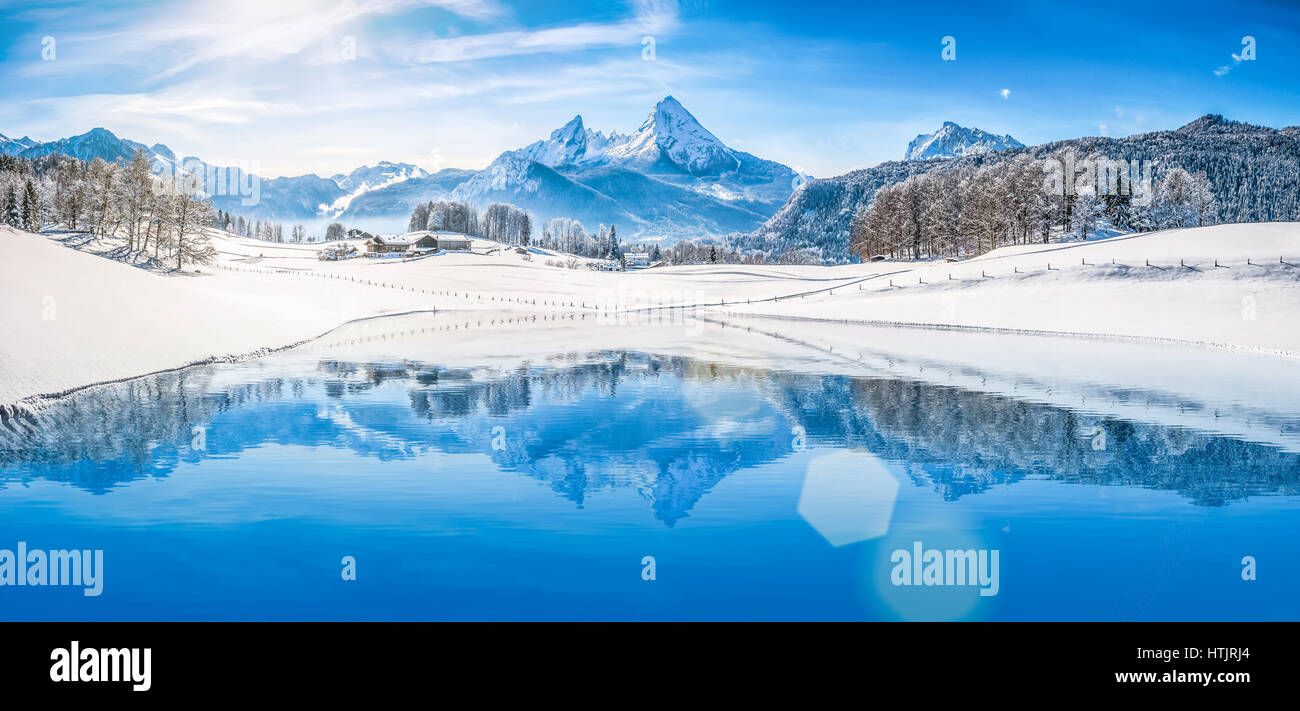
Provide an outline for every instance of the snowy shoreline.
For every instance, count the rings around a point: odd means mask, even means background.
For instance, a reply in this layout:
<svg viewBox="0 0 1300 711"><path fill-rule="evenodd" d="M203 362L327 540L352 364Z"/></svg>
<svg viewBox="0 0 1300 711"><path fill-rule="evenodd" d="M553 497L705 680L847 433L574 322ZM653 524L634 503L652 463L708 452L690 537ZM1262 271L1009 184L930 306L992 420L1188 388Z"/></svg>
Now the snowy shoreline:
<svg viewBox="0 0 1300 711"><path fill-rule="evenodd" d="M508 310L525 314L618 315L650 310L688 310L699 316L775 318L808 322L820 330L848 324L1015 335L1035 334L1170 344L1300 358L1300 223L1265 223L1175 230L1088 242L1008 247L962 262L880 262L830 267L771 265L699 265L610 274L542 265L505 250L493 254L453 253L407 263L379 260L317 261L314 245L268 243L217 233L212 238L221 253L216 264L197 273L161 274L74 249L53 238L0 228L0 246L9 257L0 266L0 293L8 306L0 314L0 331L9 335L0 347L0 402L17 411L91 387L204 364L244 360L303 345L356 321L412 312ZM1044 250L1072 265L1046 262ZM506 337L491 348L508 351L511 345Z"/></svg>
<svg viewBox="0 0 1300 711"><path fill-rule="evenodd" d="M887 328L913 329L1024 336L1043 336L1132 343L1159 344L1186 347L1245 352L1258 355L1273 356L1290 360L1300 360L1300 351L1274 349L1245 345L1123 334L974 326L933 323L878 320L825 318L809 316L755 313L744 315L749 318L768 319L783 321L803 321L817 323L854 325Z"/></svg>
<svg viewBox="0 0 1300 711"><path fill-rule="evenodd" d="M318 341L343 328L370 320L408 316L417 314L436 313L437 309L425 309L357 318L340 324L320 334L278 347L264 347L248 353L209 357L175 366L113 379L75 386L59 392L34 394L12 403L0 403L0 422L38 410L43 403L60 399L90 389L117 384L168 373L173 373L200 366L224 363L238 363L294 349Z"/></svg>

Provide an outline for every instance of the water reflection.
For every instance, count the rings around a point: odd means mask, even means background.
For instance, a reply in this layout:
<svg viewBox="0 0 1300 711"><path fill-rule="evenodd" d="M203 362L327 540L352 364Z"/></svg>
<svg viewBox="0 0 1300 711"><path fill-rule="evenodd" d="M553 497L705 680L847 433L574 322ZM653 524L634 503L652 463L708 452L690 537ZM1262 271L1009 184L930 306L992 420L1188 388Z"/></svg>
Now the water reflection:
<svg viewBox="0 0 1300 711"><path fill-rule="evenodd" d="M724 478L792 454L800 427L811 446L865 450L903 467L912 483L954 500L1031 478L1173 491L1197 506L1221 506L1255 495L1300 493L1300 455L1282 448L1190 428L1130 419L993 392L895 376L814 374L727 365L686 357L621 350L573 354L503 370L414 361L360 362L316 356L310 366L271 370L255 364L203 366L90 390L51 403L38 413L11 418L0 425L0 487L40 479L64 482L99 495L144 478L166 478L181 463L236 457L247 450L271 445L343 449L383 462L439 454L477 454L490 458L497 468L534 479L579 507L600 490L631 489L646 500L655 518L669 526L683 519ZM303 453L301 466L310 472L312 454Z"/></svg>

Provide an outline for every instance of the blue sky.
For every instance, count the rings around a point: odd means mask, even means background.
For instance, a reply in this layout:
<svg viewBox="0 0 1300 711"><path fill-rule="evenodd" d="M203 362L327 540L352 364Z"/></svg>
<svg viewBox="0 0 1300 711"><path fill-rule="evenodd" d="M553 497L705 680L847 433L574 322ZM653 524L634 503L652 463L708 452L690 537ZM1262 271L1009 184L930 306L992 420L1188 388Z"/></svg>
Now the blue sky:
<svg viewBox="0 0 1300 711"><path fill-rule="evenodd" d="M631 132L659 98L671 93L727 144L823 177L901 157L908 141L948 120L1014 136L1027 144L1086 135L1123 135L1177 127L1207 112L1274 127L1300 124L1300 4L1293 2L1063 3L926 3L706 1L376 0L368 3L301 0L34 2L0 1L0 133L49 140L103 126L123 137L169 146L212 162L255 166L262 175L330 174L383 160L411 162L429 169L483 167L499 152L528 144L581 113L588 127ZM1245 36L1254 37L1255 59L1239 61ZM956 61L942 59L944 36L955 38ZM645 37L654 37L654 58L647 58Z"/></svg>

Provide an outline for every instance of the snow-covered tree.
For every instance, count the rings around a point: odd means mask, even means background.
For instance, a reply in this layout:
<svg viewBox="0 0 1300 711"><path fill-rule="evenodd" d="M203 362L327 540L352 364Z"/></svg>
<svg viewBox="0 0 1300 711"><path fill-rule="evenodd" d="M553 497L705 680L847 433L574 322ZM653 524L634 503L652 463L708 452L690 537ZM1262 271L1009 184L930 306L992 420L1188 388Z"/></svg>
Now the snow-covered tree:
<svg viewBox="0 0 1300 711"><path fill-rule="evenodd" d="M212 222L212 208L210 203L184 195L174 195L173 199L173 231L174 241L172 248L176 262L176 270L181 269L186 262L191 263L206 264L215 259L217 254L207 234L207 226Z"/></svg>
<svg viewBox="0 0 1300 711"><path fill-rule="evenodd" d="M7 225L18 228L22 227L22 212L16 187L11 182L5 194L4 211L4 221Z"/></svg>
<svg viewBox="0 0 1300 711"><path fill-rule="evenodd" d="M1080 240L1085 240L1095 231L1096 221L1104 215L1105 209L1105 203L1101 195L1099 195L1096 188L1088 187L1083 189L1077 194L1074 206L1074 216L1075 232Z"/></svg>
<svg viewBox="0 0 1300 711"><path fill-rule="evenodd" d="M1149 211L1154 229L1169 229L1198 225L1200 218L1199 204L1201 189L1197 179L1181 168L1172 168L1158 182Z"/></svg>

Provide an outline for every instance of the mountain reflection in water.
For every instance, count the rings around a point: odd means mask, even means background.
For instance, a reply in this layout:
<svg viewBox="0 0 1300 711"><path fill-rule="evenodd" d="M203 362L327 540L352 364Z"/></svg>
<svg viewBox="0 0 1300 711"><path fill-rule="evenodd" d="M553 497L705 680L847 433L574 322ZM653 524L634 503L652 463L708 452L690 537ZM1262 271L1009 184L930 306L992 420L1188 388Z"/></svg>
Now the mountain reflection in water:
<svg viewBox="0 0 1300 711"><path fill-rule="evenodd" d="M888 461L904 463L911 481L953 500L1032 477L1074 483L1115 485L1174 491L1194 505L1219 506L1260 494L1300 494L1300 455L1276 447L1174 426L1146 423L919 380L811 374L720 365L684 357L620 351L573 355L504 372L417 362L352 362L324 359L302 376L268 375L228 365L202 366L88 390L52 403L38 414L8 420L0 429L0 486L37 479L65 482L99 495L144 478L166 478L180 463L232 457L267 444L342 448L383 462L431 454L484 454L501 470L533 478L580 507L595 492L628 487L646 500L657 519L670 526L688 515L701 498L728 476L791 455L801 430L810 446L864 450Z"/></svg>

